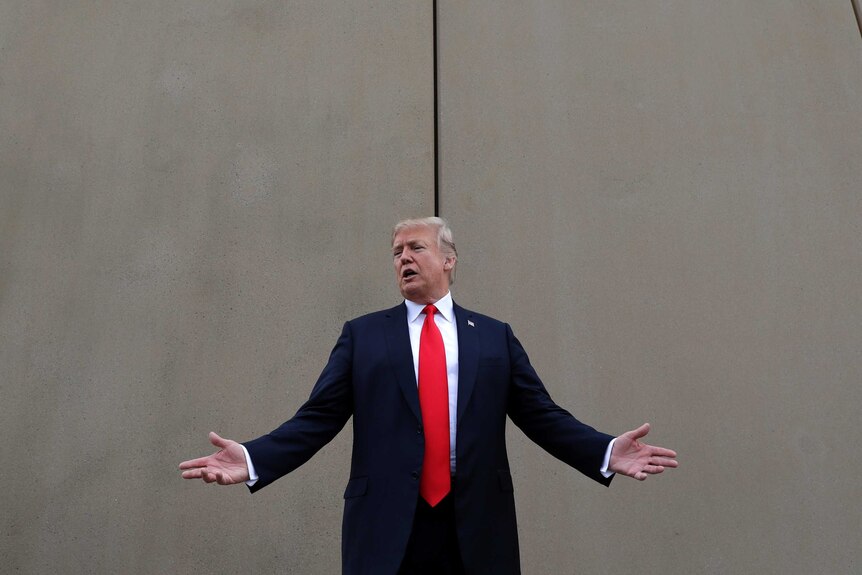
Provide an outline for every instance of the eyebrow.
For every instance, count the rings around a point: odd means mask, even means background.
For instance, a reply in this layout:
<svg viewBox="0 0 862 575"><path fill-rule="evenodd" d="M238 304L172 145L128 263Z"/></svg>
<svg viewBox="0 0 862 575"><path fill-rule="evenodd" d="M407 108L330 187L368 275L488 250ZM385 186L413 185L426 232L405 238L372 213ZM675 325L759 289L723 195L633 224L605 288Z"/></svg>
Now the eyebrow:
<svg viewBox="0 0 862 575"><path fill-rule="evenodd" d="M395 249L404 245L414 246L418 244L423 244L426 242L422 239L416 239L412 240L409 240L405 242L399 243L397 243L393 245L393 249Z"/></svg>
<svg viewBox="0 0 862 575"><path fill-rule="evenodd" d="M422 239L416 239L414 240L409 240L405 242L393 245L392 249L393 253L399 250L403 249L404 245L406 245L413 248L420 244L424 246L427 243Z"/></svg>

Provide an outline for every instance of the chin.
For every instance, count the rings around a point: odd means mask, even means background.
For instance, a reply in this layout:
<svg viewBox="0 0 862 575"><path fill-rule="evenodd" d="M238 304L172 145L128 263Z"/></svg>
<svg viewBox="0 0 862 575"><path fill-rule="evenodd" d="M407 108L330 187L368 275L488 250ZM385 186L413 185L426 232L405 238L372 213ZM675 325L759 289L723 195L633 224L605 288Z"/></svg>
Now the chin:
<svg viewBox="0 0 862 575"><path fill-rule="evenodd" d="M401 293L405 298L417 303L422 303L424 298L420 293L414 292L405 291Z"/></svg>
<svg viewBox="0 0 862 575"><path fill-rule="evenodd" d="M413 302L421 304L430 303L426 293L418 290L402 290L401 292L403 297Z"/></svg>
<svg viewBox="0 0 862 575"><path fill-rule="evenodd" d="M415 301L414 298L419 297L423 292L420 286L412 285L408 285L404 286L400 286L401 293L404 297Z"/></svg>

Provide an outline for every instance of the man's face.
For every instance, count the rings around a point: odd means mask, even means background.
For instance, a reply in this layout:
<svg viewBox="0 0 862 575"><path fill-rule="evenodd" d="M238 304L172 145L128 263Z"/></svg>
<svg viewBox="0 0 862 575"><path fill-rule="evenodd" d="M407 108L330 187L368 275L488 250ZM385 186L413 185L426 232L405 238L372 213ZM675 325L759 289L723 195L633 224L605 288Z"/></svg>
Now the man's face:
<svg viewBox="0 0 862 575"><path fill-rule="evenodd" d="M449 291L449 275L454 264L454 257L447 258L438 247L436 230L425 225L401 230L395 237L393 243L393 258L396 277L401 293L405 299L423 304L435 303Z"/></svg>

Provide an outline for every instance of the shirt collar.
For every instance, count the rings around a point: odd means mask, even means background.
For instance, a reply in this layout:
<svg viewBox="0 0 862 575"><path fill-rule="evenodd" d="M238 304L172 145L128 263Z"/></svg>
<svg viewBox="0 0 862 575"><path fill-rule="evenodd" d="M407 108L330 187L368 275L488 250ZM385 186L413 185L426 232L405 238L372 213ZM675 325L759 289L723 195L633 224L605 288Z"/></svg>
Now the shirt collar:
<svg viewBox="0 0 862 575"><path fill-rule="evenodd" d="M437 309L440 316L451 323L454 322L454 317L453 302L450 291L445 296L433 304ZM407 317L409 323L413 323L423 311L426 305L413 302L405 299L405 303L407 308Z"/></svg>

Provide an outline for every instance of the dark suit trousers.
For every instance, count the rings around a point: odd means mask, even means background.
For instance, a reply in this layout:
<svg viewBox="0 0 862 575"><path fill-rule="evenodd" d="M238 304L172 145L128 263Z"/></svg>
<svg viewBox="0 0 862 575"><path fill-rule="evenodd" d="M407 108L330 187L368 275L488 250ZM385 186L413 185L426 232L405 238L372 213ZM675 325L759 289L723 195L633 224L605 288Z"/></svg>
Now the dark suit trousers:
<svg viewBox="0 0 862 575"><path fill-rule="evenodd" d="M404 560L397 575L464 575L456 534L453 497L451 493L432 509L420 496Z"/></svg>

